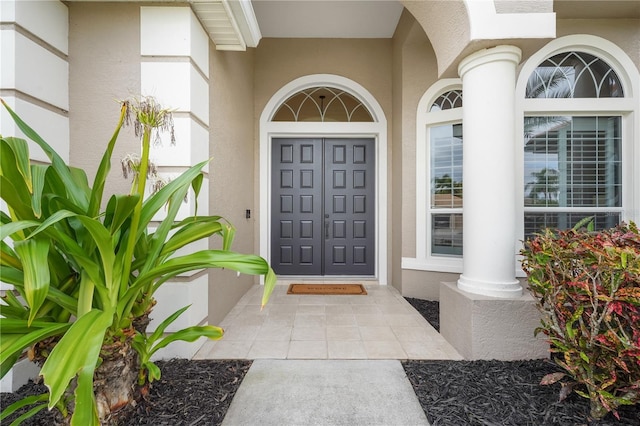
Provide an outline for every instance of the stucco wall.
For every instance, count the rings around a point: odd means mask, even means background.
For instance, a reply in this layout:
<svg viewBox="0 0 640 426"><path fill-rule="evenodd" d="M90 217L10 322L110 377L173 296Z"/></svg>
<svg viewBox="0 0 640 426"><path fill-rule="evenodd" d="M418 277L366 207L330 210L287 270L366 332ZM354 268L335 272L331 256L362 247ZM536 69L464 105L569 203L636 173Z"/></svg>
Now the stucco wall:
<svg viewBox="0 0 640 426"><path fill-rule="evenodd" d="M393 284L406 296L434 300L438 300L440 282L444 280L453 281L457 280L457 275L434 272L410 270L402 270L400 266L401 257L416 257L416 142L416 117L418 104L425 91L438 80L438 72L435 54L426 34L413 16L405 11L402 16L393 39L394 101L394 132L393 205L395 217L401 217L401 220L393 222L394 253L400 257L394 256Z"/></svg>
<svg viewBox="0 0 640 426"><path fill-rule="evenodd" d="M90 171L88 176L91 183L105 148L113 133L121 111L117 101L139 93L141 84L140 79L140 19L139 6L122 3L86 3L70 2L69 7L69 110L71 147L70 152L70 164ZM127 153L139 152L139 145L131 129L124 129L114 150L112 167L105 189L105 194L130 192L130 182L123 178L119 162Z"/></svg>
<svg viewBox="0 0 640 426"><path fill-rule="evenodd" d="M404 269L402 272L402 281L403 279L402 292L402 296L428 300L440 300L440 293L441 283L456 283L460 274Z"/></svg>
<svg viewBox="0 0 640 426"><path fill-rule="evenodd" d="M402 217L402 202L403 198L402 187L402 136L404 130L402 124L402 83L403 53L402 44L408 30L406 21L412 19L404 9L392 41L392 102L393 110L391 120L394 124L390 141L390 150L392 154L390 158L392 172L389 177L389 187L391 188L390 201L392 208L392 217ZM402 224L398 221L392 221L389 225L391 232L390 245L391 260L390 283L402 293L401 264L402 242Z"/></svg>
<svg viewBox="0 0 640 426"><path fill-rule="evenodd" d="M404 195L402 202L402 255L406 257L415 257L416 237L415 231L416 213L416 144L423 141L416 141L416 124L418 103L427 89L438 80L437 68L435 54L424 32L417 22L410 21L407 36L402 45L402 138L402 174L403 178L402 191Z"/></svg>
<svg viewBox="0 0 640 426"><path fill-rule="evenodd" d="M246 52L224 52L215 50L215 46L211 43L210 56L210 154L213 159L210 165L210 215L221 215L229 220L237 229L233 250L245 253L258 253L254 243L254 225L258 218L254 200L254 156L258 152L254 148L254 123L256 118L253 112L253 73L254 53L251 48ZM245 275L237 276L235 272L213 269L210 273L209 294L209 322L215 324L219 323L229 311L252 285L258 282L255 277ZM251 209L251 219L244 218L246 209ZM214 239L213 248L219 248L218 240Z"/></svg>
<svg viewBox="0 0 640 426"><path fill-rule="evenodd" d="M392 181L394 217L402 219L391 222L393 237L393 276L392 283L403 293L405 282L401 268L401 257L414 257L416 244L415 224L416 159L416 117L417 105L422 95L437 78L437 67L435 54L422 28L412 15L405 10L402 15L393 39L393 103L394 107L393 114L394 129L393 136L393 172Z"/></svg>
<svg viewBox="0 0 640 426"><path fill-rule="evenodd" d="M462 0L452 1L399 0L405 7L417 20L424 29L436 50L439 72L445 76L450 77L454 76L447 74L455 71L452 67L459 55L468 46L470 39L470 26L467 8Z"/></svg>
<svg viewBox="0 0 640 426"><path fill-rule="evenodd" d="M258 120L266 104L273 95L286 84L299 77L315 74L334 74L353 80L361 85L372 94L381 106L388 121L388 130L387 139L391 141L392 124L391 120L392 100L391 39L283 39L267 38L262 40L256 49L255 60L255 109L256 127L255 148L257 153L259 146L259 125ZM393 220L390 202L387 210L390 224ZM388 173L391 173L392 155L390 151L388 161ZM387 259L387 269L391 268L390 255ZM392 236L390 227L386 238ZM390 188L387 195L390 196Z"/></svg>

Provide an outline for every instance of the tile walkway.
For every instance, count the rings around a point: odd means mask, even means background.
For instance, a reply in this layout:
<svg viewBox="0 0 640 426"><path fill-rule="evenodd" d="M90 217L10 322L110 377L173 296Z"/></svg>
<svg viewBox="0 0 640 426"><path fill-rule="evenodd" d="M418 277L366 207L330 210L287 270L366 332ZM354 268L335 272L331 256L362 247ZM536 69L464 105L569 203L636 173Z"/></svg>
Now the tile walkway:
<svg viewBox="0 0 640 426"><path fill-rule="evenodd" d="M286 295L287 285L284 283L277 285L267 306L261 312L260 307L262 286L253 286L242 298L219 325L225 329L225 336L220 341L209 341L195 354L194 359L401 359L463 359L457 352L392 286L365 285L368 295Z"/></svg>

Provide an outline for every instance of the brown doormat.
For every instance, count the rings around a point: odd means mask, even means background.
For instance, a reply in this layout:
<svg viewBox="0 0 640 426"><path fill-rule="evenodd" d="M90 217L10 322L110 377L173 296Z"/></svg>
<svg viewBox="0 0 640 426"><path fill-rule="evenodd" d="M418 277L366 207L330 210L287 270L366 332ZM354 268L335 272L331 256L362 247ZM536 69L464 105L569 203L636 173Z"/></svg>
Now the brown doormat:
<svg viewBox="0 0 640 426"><path fill-rule="evenodd" d="M290 284L287 291L287 294L301 294L324 295L366 295L367 293L363 285L361 284Z"/></svg>

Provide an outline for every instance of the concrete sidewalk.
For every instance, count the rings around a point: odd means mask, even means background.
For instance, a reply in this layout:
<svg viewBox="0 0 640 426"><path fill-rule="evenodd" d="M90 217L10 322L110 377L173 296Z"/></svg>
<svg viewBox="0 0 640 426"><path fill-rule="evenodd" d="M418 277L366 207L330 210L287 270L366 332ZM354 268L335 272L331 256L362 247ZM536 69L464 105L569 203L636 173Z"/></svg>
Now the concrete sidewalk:
<svg viewBox="0 0 640 426"><path fill-rule="evenodd" d="M304 426L308 425L329 426L333 425L400 426L428 425L426 417L399 360L283 360L263 359L254 361L237 392L223 422L223 426L270 426Z"/></svg>

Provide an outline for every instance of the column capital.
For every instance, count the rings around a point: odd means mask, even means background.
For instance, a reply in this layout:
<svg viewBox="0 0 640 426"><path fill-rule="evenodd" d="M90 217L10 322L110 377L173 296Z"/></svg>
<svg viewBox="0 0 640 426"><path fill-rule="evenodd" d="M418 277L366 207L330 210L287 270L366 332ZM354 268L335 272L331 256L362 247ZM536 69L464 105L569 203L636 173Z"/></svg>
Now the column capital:
<svg viewBox="0 0 640 426"><path fill-rule="evenodd" d="M488 48L472 53L461 61L458 67L458 74L462 77L469 71L475 67L493 62L503 61L512 62L516 65L521 61L522 53L518 47L509 45L501 45L492 48Z"/></svg>

